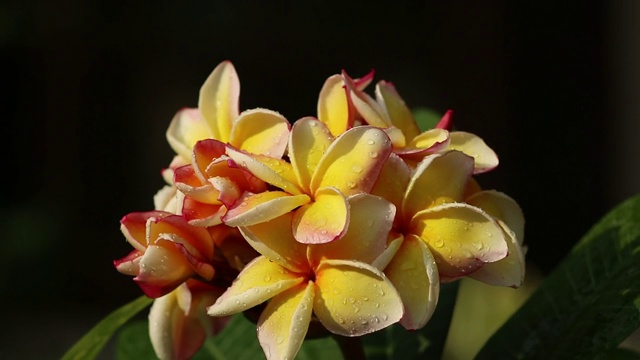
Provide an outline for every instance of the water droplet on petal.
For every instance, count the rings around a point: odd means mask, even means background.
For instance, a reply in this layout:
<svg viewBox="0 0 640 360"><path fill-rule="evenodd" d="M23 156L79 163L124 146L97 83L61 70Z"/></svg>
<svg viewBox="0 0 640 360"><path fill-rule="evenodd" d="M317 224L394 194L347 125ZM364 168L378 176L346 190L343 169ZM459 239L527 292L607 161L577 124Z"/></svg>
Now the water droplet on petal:
<svg viewBox="0 0 640 360"><path fill-rule="evenodd" d="M282 344L284 342L284 338L282 336L278 336L276 339L276 343L278 344Z"/></svg>
<svg viewBox="0 0 640 360"><path fill-rule="evenodd" d="M375 142L373 139L369 139L367 142L367 144L372 145L376 144L375 143Z"/></svg>
<svg viewBox="0 0 640 360"><path fill-rule="evenodd" d="M267 275L264 276L264 281L267 282L271 281L271 276L267 274Z"/></svg>
<svg viewBox="0 0 640 360"><path fill-rule="evenodd" d="M369 154L368 154L370 158L376 158L378 157L378 153L376 152L369 152Z"/></svg>
<svg viewBox="0 0 640 360"><path fill-rule="evenodd" d="M444 240L441 238L439 238L435 240L434 245L434 246L438 248L442 248L444 245Z"/></svg>
<svg viewBox="0 0 640 360"><path fill-rule="evenodd" d="M384 321L388 320L388 315L384 313L382 313L381 316L382 320Z"/></svg>

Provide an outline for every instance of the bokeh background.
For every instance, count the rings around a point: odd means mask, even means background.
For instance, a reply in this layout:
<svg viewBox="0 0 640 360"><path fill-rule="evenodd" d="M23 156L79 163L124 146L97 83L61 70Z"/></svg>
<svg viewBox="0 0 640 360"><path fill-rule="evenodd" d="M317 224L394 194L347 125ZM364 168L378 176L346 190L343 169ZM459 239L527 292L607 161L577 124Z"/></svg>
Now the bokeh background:
<svg viewBox="0 0 640 360"><path fill-rule="evenodd" d="M0 258L0 307L4 320L0 332L0 359L58 358L82 334L107 313L141 294L131 279L116 272L111 263L131 251L119 230L119 219L128 212L152 209L152 197L163 184L159 171L173 158L164 133L174 113L184 106L196 107L199 87L217 63L228 58L234 63L241 79L241 109L264 107L276 110L291 120L316 113L317 95L326 77L343 69L357 77L375 68L377 79L392 80L410 106L426 106L441 113L453 108L456 127L480 135L501 157L499 169L478 178L483 186L507 192L522 205L527 219L528 260L544 273L549 273L592 224L616 204L640 190L640 4L632 1L592 2L588 5L457 1L381 3L316 1L234 2L212 1L180 7L138 2L108 1L3 1L0 5L0 78L3 158Z"/></svg>

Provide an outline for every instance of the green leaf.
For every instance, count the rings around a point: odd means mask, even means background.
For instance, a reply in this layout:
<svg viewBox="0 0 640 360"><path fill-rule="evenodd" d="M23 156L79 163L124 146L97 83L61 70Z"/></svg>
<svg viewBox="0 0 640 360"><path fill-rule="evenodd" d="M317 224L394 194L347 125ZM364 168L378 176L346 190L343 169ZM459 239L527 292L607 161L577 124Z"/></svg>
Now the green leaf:
<svg viewBox="0 0 640 360"><path fill-rule="evenodd" d="M606 358L603 354L613 349L640 326L640 196L636 196L621 205L606 216L577 244L569 255L520 309L488 342L478 355L478 359L508 358L513 359L583 359Z"/></svg>
<svg viewBox="0 0 640 360"><path fill-rule="evenodd" d="M413 109L413 114L417 124L421 131L424 131L432 129L435 127L442 117L442 115L430 109L422 107L418 107Z"/></svg>
<svg viewBox="0 0 640 360"><path fill-rule="evenodd" d="M368 359L372 360L403 359L437 359L441 357L452 316L459 282L442 284L438 304L433 316L424 328L416 331L407 331L400 324L395 324L385 329L363 337L362 341L365 346L365 353Z"/></svg>
<svg viewBox="0 0 640 360"><path fill-rule="evenodd" d="M129 320L143 309L150 305L153 300L143 296L121 307L110 314L102 320L87 333L63 355L62 360L79 360L94 359L99 353L114 333Z"/></svg>

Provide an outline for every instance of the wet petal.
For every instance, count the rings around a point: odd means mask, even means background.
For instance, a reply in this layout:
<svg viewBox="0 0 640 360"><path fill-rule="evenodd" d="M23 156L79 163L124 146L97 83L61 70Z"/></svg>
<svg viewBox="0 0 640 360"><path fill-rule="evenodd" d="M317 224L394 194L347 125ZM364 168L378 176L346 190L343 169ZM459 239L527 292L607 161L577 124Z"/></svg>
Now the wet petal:
<svg viewBox="0 0 640 360"><path fill-rule="evenodd" d="M420 134L413 139L404 149L400 149L395 151L404 158L408 158L417 161L422 160L425 156L445 150L449 143L449 132L441 129L431 129Z"/></svg>
<svg viewBox="0 0 640 360"><path fill-rule="evenodd" d="M372 263L373 266L381 270L385 269L391 261L395 254L399 249L404 240L403 234L398 233L391 231L388 236L387 244L386 248Z"/></svg>
<svg viewBox="0 0 640 360"><path fill-rule="evenodd" d="M438 269L434 258L426 244L415 235L408 235L402 244L392 260L384 271L401 296L405 312L400 322L407 330L414 330L422 328L432 316L438 302L439 288L439 282Z"/></svg>
<svg viewBox="0 0 640 360"><path fill-rule="evenodd" d="M349 206L349 220L347 229L343 237L329 243L309 247L309 261L316 266L323 259L340 259L360 261L370 264L382 254L387 244L387 236L391 228L395 212L395 206L382 198L366 194L358 194L347 199Z"/></svg>
<svg viewBox="0 0 640 360"><path fill-rule="evenodd" d="M338 136L350 128L353 122L354 111L349 102L347 91L344 84L342 76L338 75L333 75L326 80L320 93L317 108L318 119L325 124L334 136Z"/></svg>
<svg viewBox="0 0 640 360"><path fill-rule="evenodd" d="M219 141L211 139L206 139L198 142L194 145L191 163L197 176L201 179L201 182L206 181L207 175L207 169L210 167L212 163L219 162L221 158L225 155L226 149L225 144Z"/></svg>
<svg viewBox="0 0 640 360"><path fill-rule="evenodd" d="M222 223L222 216L226 215L227 209L224 205L218 204L207 204L196 201L187 197L183 201L182 214L189 224L195 226L204 226L202 227L214 226Z"/></svg>
<svg viewBox="0 0 640 360"><path fill-rule="evenodd" d="M381 128L391 127L393 125L388 117L388 116L381 106L370 96L358 88L353 80L343 70L343 79L354 107L363 119L370 125Z"/></svg>
<svg viewBox="0 0 640 360"><path fill-rule="evenodd" d="M484 263L495 262L507 256L507 243L500 226L487 214L480 209L463 203L449 203L434 207L416 214L411 223L411 232L425 240L437 263L440 274L450 278L460 277L473 272L480 268Z"/></svg>
<svg viewBox="0 0 640 360"><path fill-rule="evenodd" d="M322 122L309 117L298 119L292 128L289 144L289 157L299 183L303 190L308 192L311 179L313 173L317 167L320 160L329 146L333 142L333 137L326 126Z"/></svg>
<svg viewBox="0 0 640 360"><path fill-rule="evenodd" d="M400 211L405 192L411 177L411 170L407 164L396 154L391 154L384 164L377 181L371 191L371 194L383 197L394 204L399 212Z"/></svg>
<svg viewBox="0 0 640 360"><path fill-rule="evenodd" d="M297 272L305 272L309 271L309 267L307 259L307 246L296 241L291 230L293 214L288 213L266 222L251 226L245 226L238 228L248 243L258 252L271 260L292 271Z"/></svg>
<svg viewBox="0 0 640 360"><path fill-rule="evenodd" d="M421 162L417 166L407 188L402 207L402 214L407 222L414 214L438 203L460 201L473 170L473 159L460 152L453 151L440 155L432 155L426 158Z"/></svg>
<svg viewBox="0 0 640 360"><path fill-rule="evenodd" d="M274 297L262 313L258 322L257 332L259 340L267 359L294 359L302 344L306 335L311 317L314 293L314 285L310 280L307 284L300 284Z"/></svg>
<svg viewBox="0 0 640 360"><path fill-rule="evenodd" d="M384 163L391 153L392 145L387 135L380 129L368 126L359 126L348 131L341 135L331 144L322 158L312 178L310 189L313 193L320 188L329 186L337 188L346 196L364 192L369 192L375 183Z"/></svg>
<svg viewBox="0 0 640 360"><path fill-rule="evenodd" d="M233 120L238 116L238 107L240 87L238 76L232 64L228 61L224 61L217 66L205 81L200 90L199 97L198 106L210 129L214 139L224 142L228 142L230 137L231 129Z"/></svg>
<svg viewBox="0 0 640 360"><path fill-rule="evenodd" d="M292 272L263 256L260 256L247 265L241 272L233 283L218 299L215 304L208 308L208 314L214 316L231 315L245 310L262 303L278 294L299 284L304 281L304 277L299 274Z"/></svg>
<svg viewBox="0 0 640 360"><path fill-rule="evenodd" d="M236 165L248 170L252 174L256 177L293 195L298 195L303 193L297 183L297 179L292 166L287 162L283 160L260 155L246 153L228 146L227 151L228 156L234 161Z"/></svg>
<svg viewBox="0 0 640 360"><path fill-rule="evenodd" d="M476 193L464 201L472 205L481 208L491 216L504 222L509 229L513 232L519 244L522 245L524 237L524 216L521 208L514 200L505 194L494 190L489 190Z"/></svg>
<svg viewBox="0 0 640 360"><path fill-rule="evenodd" d="M377 83L376 90L375 90L377 102L383 105L383 108L389 116L392 125L402 130L403 133L409 141L418 135L420 131L412 113L406 105L403 99L399 95L392 83L381 81Z"/></svg>
<svg viewBox="0 0 640 360"><path fill-rule="evenodd" d="M186 165L176 169L174 175L174 181L177 189L191 199L207 204L218 204L221 202L218 201L219 193L209 182L203 182L197 175L192 165Z"/></svg>
<svg viewBox="0 0 640 360"><path fill-rule="evenodd" d="M136 249L142 252L144 252L148 244L149 244L147 236L147 223L149 219L159 219L171 215L171 213L160 211L152 211L148 212L135 212L125 215L121 220L121 231L129 243Z"/></svg>
<svg viewBox="0 0 640 360"><path fill-rule="evenodd" d="M296 240L301 243L308 244L320 244L327 243L339 238L343 235L349 220L349 210L347 202L345 198L337 189L328 187L317 190L315 197L315 201L307 204L295 211L292 224L293 233Z"/></svg>
<svg viewBox="0 0 640 360"><path fill-rule="evenodd" d="M232 129L229 143L235 147L254 154L258 154L270 156L276 158L281 158L286 148L289 135L289 123L282 115L274 111L263 109L255 109L242 112L234 124Z"/></svg>
<svg viewBox="0 0 640 360"><path fill-rule="evenodd" d="M166 185L156 193L153 198L155 210L172 212L171 209L175 209L176 194L176 190L177 190L175 186Z"/></svg>
<svg viewBox="0 0 640 360"><path fill-rule="evenodd" d="M479 269L468 276L474 279L491 285L500 286L506 286L516 288L523 284L525 272L525 265L524 252L517 240L514 233L508 229L504 223L500 222L504 232L508 247L508 255L504 258L495 262L485 264Z"/></svg>
<svg viewBox="0 0 640 360"><path fill-rule="evenodd" d="M202 259L212 260L214 250L213 241L209 233L206 229L189 225L183 216L172 215L157 219L150 219L148 222L147 236L150 244L158 242L160 240L166 240L183 245L190 254Z"/></svg>
<svg viewBox="0 0 640 360"><path fill-rule="evenodd" d="M474 158L475 162L474 174L486 172L491 170L498 166L499 162L498 158L494 151L479 137L470 133L458 131L450 133L450 142L446 149L451 150L458 150Z"/></svg>
<svg viewBox="0 0 640 360"><path fill-rule="evenodd" d="M247 193L240 198L232 208L228 210L227 214L223 218L223 222L229 226L248 226L271 220L289 212L296 208L308 203L311 199L306 195L291 195L285 192L279 191L269 191L258 194L253 194Z"/></svg>
<svg viewBox="0 0 640 360"><path fill-rule="evenodd" d="M185 161L190 161L192 154L192 150L195 144L200 140L212 138L213 134L204 118L203 118L199 109L186 108L179 111L172 120L166 132L166 137L173 150Z"/></svg>
<svg viewBox="0 0 640 360"><path fill-rule="evenodd" d="M190 264L182 254L179 249L171 244L166 244L165 246L155 245L150 245L141 258L139 262L140 271L134 279L143 291L148 297L155 298L165 295L174 289L191 276L194 272Z"/></svg>
<svg viewBox="0 0 640 360"><path fill-rule="evenodd" d="M135 276L139 271L139 264L141 257L144 253L138 250L134 250L123 258L114 261L114 266L116 267L117 271L123 274L128 275Z"/></svg>
<svg viewBox="0 0 640 360"><path fill-rule="evenodd" d="M313 310L320 321L328 330L336 334L346 336L359 336L380 330L396 322L402 317L403 312L401 298L391 283L381 271L370 265L361 262L342 260L327 260L322 262L316 271L315 294Z"/></svg>

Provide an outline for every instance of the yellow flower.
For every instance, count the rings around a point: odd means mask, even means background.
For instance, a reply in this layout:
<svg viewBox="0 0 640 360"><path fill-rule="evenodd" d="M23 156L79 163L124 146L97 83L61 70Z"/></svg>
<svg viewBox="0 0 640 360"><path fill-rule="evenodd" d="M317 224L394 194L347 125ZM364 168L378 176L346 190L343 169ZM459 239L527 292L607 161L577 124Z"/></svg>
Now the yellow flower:
<svg viewBox="0 0 640 360"><path fill-rule="evenodd" d="M231 148L227 149L227 154L237 165L246 169L258 178L281 190L268 191L256 194L247 192L223 217L223 221L230 226L246 226L268 221L284 214L293 211L292 231L296 240L302 243L314 244L330 242L343 236L349 220L349 210L346 197L355 194L367 192L372 188L385 161L391 152L391 145L388 138L382 130L367 126L356 127L342 134L335 141L326 126L318 120L311 118L304 118L297 121L292 128L289 143L288 154L290 162L262 155L251 154Z"/></svg>
<svg viewBox="0 0 640 360"><path fill-rule="evenodd" d="M262 255L246 266L229 289L207 310L211 316L222 316L241 312L271 299L261 314L258 324L258 338L268 359L294 359L304 339L310 322L314 316L331 332L345 336L358 336L379 330L398 321L402 315L402 303L396 290L379 268L385 266L392 254L386 246L386 239L395 214L395 207L384 199L366 194L348 196L347 202L352 211L347 231L342 238L327 244L307 245L297 242L290 230L295 215L289 212L272 220L251 226L241 226L240 230L249 243Z"/></svg>

